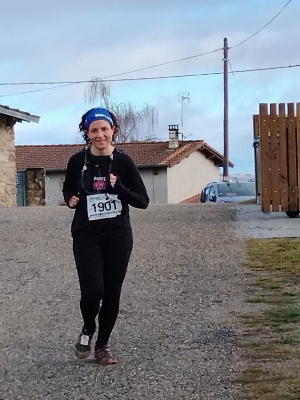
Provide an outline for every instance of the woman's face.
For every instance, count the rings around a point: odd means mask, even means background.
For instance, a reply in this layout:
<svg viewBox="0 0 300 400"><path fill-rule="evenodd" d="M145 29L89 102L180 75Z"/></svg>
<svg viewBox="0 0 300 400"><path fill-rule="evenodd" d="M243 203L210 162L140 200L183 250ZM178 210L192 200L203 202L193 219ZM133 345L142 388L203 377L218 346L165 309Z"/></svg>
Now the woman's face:
<svg viewBox="0 0 300 400"><path fill-rule="evenodd" d="M112 141L115 128L110 125L108 121L104 120L97 120L93 122L92 122L88 129L87 134L90 139L93 146L98 150L102 151L106 149L110 146Z"/></svg>

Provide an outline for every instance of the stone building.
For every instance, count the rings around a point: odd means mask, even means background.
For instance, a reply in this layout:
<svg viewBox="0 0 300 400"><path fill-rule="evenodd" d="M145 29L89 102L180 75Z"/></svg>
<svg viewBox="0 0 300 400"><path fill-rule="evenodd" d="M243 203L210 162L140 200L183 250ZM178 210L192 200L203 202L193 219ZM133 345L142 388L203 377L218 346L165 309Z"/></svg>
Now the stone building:
<svg viewBox="0 0 300 400"><path fill-rule="evenodd" d="M17 192L16 185L16 175L17 171L16 166L15 143L15 139L14 126L16 122L39 122L40 116L32 115L26 112L11 108L7 106L0 105L0 207L16 206L17 204L16 196Z"/></svg>

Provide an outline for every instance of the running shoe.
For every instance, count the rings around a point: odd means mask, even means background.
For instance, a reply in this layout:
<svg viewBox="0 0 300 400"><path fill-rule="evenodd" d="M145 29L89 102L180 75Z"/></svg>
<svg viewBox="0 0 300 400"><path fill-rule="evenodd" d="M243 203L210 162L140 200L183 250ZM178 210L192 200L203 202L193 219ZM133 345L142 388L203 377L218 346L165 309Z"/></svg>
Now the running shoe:
<svg viewBox="0 0 300 400"><path fill-rule="evenodd" d="M96 347L95 352L95 354L96 362L103 365L108 365L115 364L119 363L117 361L112 355L111 351L107 345L103 347L98 349Z"/></svg>
<svg viewBox="0 0 300 400"><path fill-rule="evenodd" d="M89 357L91 350L91 344L93 336L94 335L89 335L84 332L84 329L83 329L78 338L78 340L75 346L75 354L78 358L83 359L85 359Z"/></svg>

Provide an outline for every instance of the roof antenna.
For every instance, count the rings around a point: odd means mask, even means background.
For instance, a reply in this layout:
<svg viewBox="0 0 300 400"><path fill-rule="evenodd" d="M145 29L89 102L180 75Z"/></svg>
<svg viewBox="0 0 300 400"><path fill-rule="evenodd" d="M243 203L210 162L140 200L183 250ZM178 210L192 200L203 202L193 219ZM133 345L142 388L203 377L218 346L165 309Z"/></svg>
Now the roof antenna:
<svg viewBox="0 0 300 400"><path fill-rule="evenodd" d="M182 142L184 137L185 138L186 138L192 135L192 133L189 135L186 134L186 129L183 124L183 116L184 106L184 102L187 101L190 103L190 93L188 92L187 94L183 92L179 92L181 93L178 93L178 102L181 103L181 132L178 133L182 135Z"/></svg>

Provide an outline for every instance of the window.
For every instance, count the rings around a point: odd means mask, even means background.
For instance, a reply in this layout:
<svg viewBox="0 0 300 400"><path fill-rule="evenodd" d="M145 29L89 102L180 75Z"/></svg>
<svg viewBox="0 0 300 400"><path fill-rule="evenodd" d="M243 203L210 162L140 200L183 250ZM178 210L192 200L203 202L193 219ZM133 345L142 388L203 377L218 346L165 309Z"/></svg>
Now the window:
<svg viewBox="0 0 300 400"><path fill-rule="evenodd" d="M244 182L236 183L228 182L230 183L225 183L219 184L217 185L219 196L220 197L225 197L244 196L255 197L255 182Z"/></svg>
<svg viewBox="0 0 300 400"><path fill-rule="evenodd" d="M216 189L213 185L212 187L210 187L209 197L209 201L217 202L216 201Z"/></svg>
<svg viewBox="0 0 300 400"><path fill-rule="evenodd" d="M205 189L205 201L206 203L209 199L209 197L210 189L212 188L208 187Z"/></svg>

